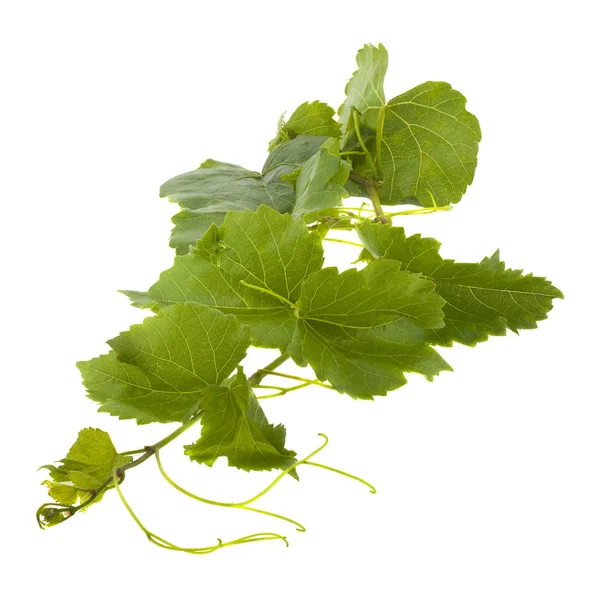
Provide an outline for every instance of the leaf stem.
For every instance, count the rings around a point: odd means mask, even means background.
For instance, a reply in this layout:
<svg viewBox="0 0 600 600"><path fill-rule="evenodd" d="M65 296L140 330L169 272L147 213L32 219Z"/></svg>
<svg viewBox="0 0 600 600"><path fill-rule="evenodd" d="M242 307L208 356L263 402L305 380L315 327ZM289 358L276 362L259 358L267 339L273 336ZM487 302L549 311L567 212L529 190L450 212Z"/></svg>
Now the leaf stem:
<svg viewBox="0 0 600 600"><path fill-rule="evenodd" d="M436 212L447 211L452 210L452 205L443 205L445 206L426 207L404 211L397 212L393 213L386 213L386 215L389 219L395 216L410 215L418 215L431 214Z"/></svg>
<svg viewBox="0 0 600 600"><path fill-rule="evenodd" d="M327 389L336 390L333 386L323 383L321 381L314 379L309 379L298 376L288 374L270 370L265 369L261 369L262 373L266 375L271 375L294 380L301 381L306 383L316 385Z"/></svg>
<svg viewBox="0 0 600 600"><path fill-rule="evenodd" d="M259 385L267 374L266 371L274 370L288 360L289 356L288 351L282 352L280 356L275 359L265 367L256 371L248 380L251 386L255 387Z"/></svg>
<svg viewBox="0 0 600 600"><path fill-rule="evenodd" d="M383 224L387 224L389 222L383 210L379 197L377 186L375 182L371 180L367 180L366 187L367 192L372 203L378 220Z"/></svg>
<svg viewBox="0 0 600 600"><path fill-rule="evenodd" d="M333 242L350 245L359 247L364 248L363 244L362 244L355 242L333 238L323 238L323 241L328 241Z"/></svg>
<svg viewBox="0 0 600 600"><path fill-rule="evenodd" d="M274 386L263 386L265 387L273 387L273 389L279 389L279 392L262 396L258 396L257 399L264 399L277 397L282 396L292 391L298 390L313 384L308 382L306 382L298 385L286 388L278 388Z"/></svg>
<svg viewBox="0 0 600 600"><path fill-rule="evenodd" d="M355 129L359 143L365 155L368 165L371 170L374 176L377 172L371 156L363 140L360 130L360 125L358 113L355 109L352 111Z"/></svg>

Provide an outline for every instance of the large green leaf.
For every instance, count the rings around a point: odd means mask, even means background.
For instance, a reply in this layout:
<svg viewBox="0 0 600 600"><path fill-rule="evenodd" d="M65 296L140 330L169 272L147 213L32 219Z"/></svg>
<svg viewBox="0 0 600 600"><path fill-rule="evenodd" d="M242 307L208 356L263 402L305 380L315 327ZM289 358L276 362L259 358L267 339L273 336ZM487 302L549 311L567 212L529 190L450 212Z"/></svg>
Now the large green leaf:
<svg viewBox="0 0 600 600"><path fill-rule="evenodd" d="M174 228L171 237L171 246L175 247L178 254L185 254L204 234L213 223L220 226L227 212L233 210L255 210L261 205L267 205L282 213L290 213L295 206L296 194L291 183L281 178L303 166L306 161L318 151L327 137L301 135L280 145L269 155L261 173L247 170L240 166L208 159L197 169L174 177L161 186L160 195L178 203L183 210L173 217Z"/></svg>
<svg viewBox="0 0 600 600"><path fill-rule="evenodd" d="M390 205L409 203L425 206L446 205L458 202L473 179L477 161L478 142L482 139L479 124L475 116L465 110L465 97L444 82L427 82L389 101L380 115L378 126L377 147L379 169L384 183L381 196L382 203Z"/></svg>
<svg viewBox="0 0 600 600"><path fill-rule="evenodd" d="M384 79L388 65L388 52L381 43L378 47L368 44L359 50L356 59L359 68L354 73L347 85L345 90L346 98L339 110L340 120L346 137L355 128L352 119L352 111L357 110L360 115L360 123L374 131L376 130L379 110L385 104L384 85Z"/></svg>
<svg viewBox="0 0 600 600"><path fill-rule="evenodd" d="M300 105L292 114L288 121L280 119L277 136L269 143L269 152L281 143L287 140L293 139L299 135L323 136L327 137L338 138L341 136L340 123L334 120L335 110L326 104L318 101L310 102L306 102Z"/></svg>
<svg viewBox="0 0 600 600"><path fill-rule="evenodd" d="M507 328L513 330L537 328L537 321L545 319L554 299L563 297L562 293L544 278L531 275L523 275L521 270L506 269L497 252L478 263L458 263L441 257L439 253L440 244L436 240L415 235L407 238L403 228L365 222L357 229L367 252L361 256L398 260L402 268L422 275L435 282L436 290L446 301L444 308L446 327L429 331L426 338L433 343L448 346L454 341L473 346L478 342L487 340L489 335L505 335Z"/></svg>
<svg viewBox="0 0 600 600"><path fill-rule="evenodd" d="M286 432L283 425L274 426L269 423L248 381L240 368L237 373L231 380L220 386L207 388L203 393L200 401L202 431L200 439L192 445L186 446L185 452L192 460L212 466L217 458L223 456L228 458L228 464L247 471L258 470L285 469L294 463L295 452L285 449L285 440Z"/></svg>
<svg viewBox="0 0 600 600"><path fill-rule="evenodd" d="M307 278L303 285L298 305L298 323L290 352L293 359L302 366L310 364L320 380L327 380L338 390L354 397L370 399L375 395L382 395L406 383L405 372L419 372L429 379L450 366L424 342L427 329L443 327L442 299L436 294L432 283L405 271L396 261L377 260L360 271L353 269L340 273L334 268L326 268Z"/></svg>
<svg viewBox="0 0 600 600"><path fill-rule="evenodd" d="M202 391L209 385L219 385L242 360L250 343L249 329L240 325L235 318L208 307L191 304L178 304L164 309L156 316L145 319L142 324L132 326L130 330L109 341L112 351L92 360L78 363L89 397L100 404L99 410L123 418L135 418L139 423L184 421L197 408Z"/></svg>
<svg viewBox="0 0 600 600"><path fill-rule="evenodd" d="M318 232L310 233L303 222L281 214L266 206L260 206L256 212L238 211L229 213L221 227L213 226L199 243L196 250L186 256L177 257L172 268L162 273L157 283L145 294L126 292L137 306L167 305L183 302L191 302L213 307L234 315L251 329L253 343L259 346L285 348L289 345L295 327L294 304L299 296L302 281L310 274L320 269L323 262L323 248Z"/></svg>

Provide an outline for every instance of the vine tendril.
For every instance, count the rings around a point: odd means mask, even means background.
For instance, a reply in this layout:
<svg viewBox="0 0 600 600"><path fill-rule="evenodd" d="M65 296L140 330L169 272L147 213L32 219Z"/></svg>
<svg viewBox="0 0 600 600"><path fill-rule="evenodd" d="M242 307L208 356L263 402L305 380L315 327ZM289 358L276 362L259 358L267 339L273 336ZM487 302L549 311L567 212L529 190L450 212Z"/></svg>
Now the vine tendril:
<svg viewBox="0 0 600 600"><path fill-rule="evenodd" d="M182 547L172 543L147 529L135 513L125 498L121 489L118 474L119 469L113 469L113 484L121 501L130 515L138 526L144 533L150 542L162 548L177 551L193 554L205 554L213 552L220 548L255 541L282 540L288 546L287 539L279 534L267 532L263 532L243 537L227 542L218 539L218 543L211 546L201 547Z"/></svg>

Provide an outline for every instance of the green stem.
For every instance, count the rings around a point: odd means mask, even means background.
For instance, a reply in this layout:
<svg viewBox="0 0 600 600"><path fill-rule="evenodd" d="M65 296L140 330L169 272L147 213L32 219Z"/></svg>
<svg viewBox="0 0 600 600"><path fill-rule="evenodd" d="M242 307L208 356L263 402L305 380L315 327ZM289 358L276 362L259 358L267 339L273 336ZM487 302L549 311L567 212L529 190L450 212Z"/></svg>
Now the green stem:
<svg viewBox="0 0 600 600"><path fill-rule="evenodd" d="M359 117L357 112L358 111L354 110L352 111L355 129L359 143L365 155L368 165L371 170L372 174L375 176L377 172L371 156L363 140L360 130L360 126Z"/></svg>
<svg viewBox="0 0 600 600"><path fill-rule="evenodd" d="M452 205L444 205L446 206L426 207L392 213L386 213L386 217L391 218L396 216L411 215L419 215L430 214L438 212L452 210Z"/></svg>
<svg viewBox="0 0 600 600"><path fill-rule="evenodd" d="M305 461L304 464L316 467L330 471L334 472L343 476L353 479L362 483L369 488L371 493L375 494L376 492L375 487L363 479L359 477L338 469L329 466L314 462L310 461Z"/></svg>
<svg viewBox="0 0 600 600"><path fill-rule="evenodd" d="M333 242L350 245L359 247L364 248L363 244L358 243L350 241L338 239L336 238L323 238L324 241L328 241Z"/></svg>
<svg viewBox="0 0 600 600"><path fill-rule="evenodd" d="M373 205L377 218L382 224L386 224L389 222L384 212L380 201L378 192L377 185L374 181L368 180L366 185L366 189L370 199Z"/></svg>
<svg viewBox="0 0 600 600"><path fill-rule="evenodd" d="M150 542L162 548L177 551L193 554L205 554L213 552L217 549L233 545L255 541L281 539L288 545L286 537L273 533L259 533L223 543L220 539L218 544L210 546L190 548L182 547L172 543L148 530L137 516L125 498L121 489L118 475L120 469L113 469L112 480L115 488L123 504L128 512L139 528L143 531Z"/></svg>
<svg viewBox="0 0 600 600"><path fill-rule="evenodd" d="M266 494L282 479L289 473L301 465L304 464L326 447L329 441L327 436L322 433L318 433L320 437L324 438L324 442L317 449L313 451L304 458L296 462L282 471L271 483L260 492L251 498L243 502L236 503L237 506L245 506L251 504Z"/></svg>
<svg viewBox="0 0 600 600"><path fill-rule="evenodd" d="M155 455L155 456L160 473L169 484L180 492L192 499L208 505L230 508L236 508L253 512L279 519L295 525L298 531L305 532L306 528L298 522L292 519L279 514L249 506L230 503L219 502L201 497L192 493L178 485L165 471L158 452Z"/></svg>
<svg viewBox="0 0 600 600"><path fill-rule="evenodd" d="M286 388L278 388L275 386L263 386L266 387L271 387L274 389L279 389L279 392L262 396L257 396L257 400L277 397L282 396L290 392L312 385L312 383L305 382L301 384L294 386Z"/></svg>
<svg viewBox="0 0 600 600"><path fill-rule="evenodd" d="M289 356L288 351L282 352L280 356L275 359L270 363L263 369L257 370L248 380L251 386L255 386L259 385L267 374L265 371L270 371L275 369L281 365L288 360Z"/></svg>
<svg viewBox="0 0 600 600"><path fill-rule="evenodd" d="M163 447L175 439L200 420L202 414L201 410L170 434L152 446L147 446L140 457L122 466L118 470L120 478L124 478L125 472L143 463L156 453L157 450ZM114 483L114 477L111 476L95 489L89 490L90 497L79 505L75 506L62 505L53 503L48 503L41 506L37 513L38 519L38 523L42 528L44 525L40 518L45 508L55 508L65 515L65 520L70 518L80 511L84 509L96 500L98 495L102 493Z"/></svg>
<svg viewBox="0 0 600 600"><path fill-rule="evenodd" d="M298 376L278 372L265 369L261 369L262 373L266 375L271 375L303 382L310 384L316 385L327 389L336 390L333 386L323 383L321 381L314 379L309 379Z"/></svg>

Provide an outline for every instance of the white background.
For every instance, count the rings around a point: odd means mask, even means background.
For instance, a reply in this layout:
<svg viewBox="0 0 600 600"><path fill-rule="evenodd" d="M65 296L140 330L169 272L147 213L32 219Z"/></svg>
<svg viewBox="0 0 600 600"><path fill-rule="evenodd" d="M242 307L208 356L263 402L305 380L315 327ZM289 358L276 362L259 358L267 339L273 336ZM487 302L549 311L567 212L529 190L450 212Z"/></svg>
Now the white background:
<svg viewBox="0 0 600 600"><path fill-rule="evenodd" d="M597 379L598 297L598 47L591 2L256 2L105 2L5 2L0 9L2 198L0 225L2 273L2 550L6 550L1 587L9 598L164 598L279 598L528 599L600 599L600 411ZM64 525L44 532L37 529L33 512L46 498L37 466L63 457L82 426L107 429L121 450L157 441L172 429L168 426L136 426L99 413L86 397L74 362L105 352L104 341L144 318L115 289L148 287L173 260L167 243L174 206L158 198L158 186L209 157L260 169L280 113L317 98L338 108L358 50L366 42L386 44L391 58L385 89L390 98L426 80L445 80L465 94L484 131L475 182L452 212L403 218L405 228L441 239L445 256L476 261L500 247L507 265L550 277L566 294L539 329L494 339L474 349L458 346L440 351L455 369L430 384L415 375L406 387L374 402L359 402L318 389L263 402L270 420L287 424L289 446L303 455L318 444L317 432L326 432L332 441L320 460L370 479L379 489L375 496L355 482L304 467L301 484L285 480L261 505L301 520L309 530L303 534L265 518L200 505L177 494L161 480L152 461L130 473L123 490L149 528L180 544L198 545L266 529L287 533L292 546L267 541L196 557L162 550L148 544L112 492L102 503ZM188 463L177 441L163 456L173 476L198 493L226 501L243 499L271 479L268 474L246 474L219 464L213 470ZM327 262L347 266L354 257L352 247L334 246ZM248 360L249 369L266 363L274 354L264 351Z"/></svg>

